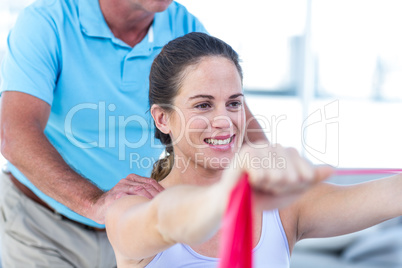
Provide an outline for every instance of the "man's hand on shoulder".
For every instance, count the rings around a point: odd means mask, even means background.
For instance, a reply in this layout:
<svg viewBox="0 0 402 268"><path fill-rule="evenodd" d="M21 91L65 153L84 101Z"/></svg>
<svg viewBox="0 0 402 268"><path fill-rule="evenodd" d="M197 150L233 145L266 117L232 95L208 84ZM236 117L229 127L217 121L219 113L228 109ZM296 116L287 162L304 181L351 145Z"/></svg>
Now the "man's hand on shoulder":
<svg viewBox="0 0 402 268"><path fill-rule="evenodd" d="M125 178L120 181L111 189L95 198L92 207L92 211L88 217L97 222L101 224L105 224L105 213L109 206L117 200L124 196L129 195L137 195L145 197L151 199L159 193L165 189L155 180L150 178L144 177L139 176L135 174L130 174Z"/></svg>

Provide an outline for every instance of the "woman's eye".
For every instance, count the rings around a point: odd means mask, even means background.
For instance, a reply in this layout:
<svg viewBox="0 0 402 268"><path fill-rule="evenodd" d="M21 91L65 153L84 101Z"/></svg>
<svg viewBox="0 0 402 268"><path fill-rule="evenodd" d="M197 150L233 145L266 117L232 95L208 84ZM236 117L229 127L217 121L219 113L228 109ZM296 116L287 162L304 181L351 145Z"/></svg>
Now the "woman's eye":
<svg viewBox="0 0 402 268"><path fill-rule="evenodd" d="M212 106L208 103L203 103L196 105L195 108L202 109L206 109L211 107Z"/></svg>
<svg viewBox="0 0 402 268"><path fill-rule="evenodd" d="M237 108L242 106L242 103L240 101L237 101L229 103L229 107L233 108Z"/></svg>

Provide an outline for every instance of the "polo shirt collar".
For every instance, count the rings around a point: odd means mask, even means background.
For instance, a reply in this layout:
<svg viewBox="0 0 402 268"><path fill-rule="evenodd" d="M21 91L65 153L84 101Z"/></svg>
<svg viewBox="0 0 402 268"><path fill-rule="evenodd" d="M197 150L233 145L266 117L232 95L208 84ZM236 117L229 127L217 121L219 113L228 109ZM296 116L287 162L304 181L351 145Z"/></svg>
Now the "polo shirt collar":
<svg viewBox="0 0 402 268"><path fill-rule="evenodd" d="M101 11L99 1L97 0L79 0L78 9L79 18L81 26L81 30L87 35L92 36L108 38L112 38L114 37L105 20Z"/></svg>
<svg viewBox="0 0 402 268"><path fill-rule="evenodd" d="M168 9L162 12L158 13L156 13L154 19L152 27L153 33L153 40L154 46L161 47L163 47L165 44L173 39L172 26L172 18L170 18L169 13L169 9L171 6Z"/></svg>
<svg viewBox="0 0 402 268"><path fill-rule="evenodd" d="M97 0L79 0L79 6L78 4L79 14L79 18L81 26L81 30L87 35L91 36L115 39L113 34L107 24L101 11L99 1ZM168 9L162 12L155 14L154 20L150 29L144 39L141 43L146 40L151 44L153 43L153 46L162 47L173 38L172 28L172 23L171 19L169 15L169 6Z"/></svg>

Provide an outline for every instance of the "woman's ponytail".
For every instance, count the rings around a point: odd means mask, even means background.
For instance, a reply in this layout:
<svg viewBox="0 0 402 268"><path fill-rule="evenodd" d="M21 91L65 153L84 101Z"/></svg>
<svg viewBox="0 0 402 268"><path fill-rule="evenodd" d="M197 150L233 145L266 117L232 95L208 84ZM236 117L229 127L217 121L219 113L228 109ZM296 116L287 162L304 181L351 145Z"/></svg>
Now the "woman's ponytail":
<svg viewBox="0 0 402 268"><path fill-rule="evenodd" d="M162 180L169 174L173 167L174 163L174 156L173 147L171 146L167 146L166 149L166 154L165 156L154 163L153 168L151 175L151 179L152 178L159 182Z"/></svg>

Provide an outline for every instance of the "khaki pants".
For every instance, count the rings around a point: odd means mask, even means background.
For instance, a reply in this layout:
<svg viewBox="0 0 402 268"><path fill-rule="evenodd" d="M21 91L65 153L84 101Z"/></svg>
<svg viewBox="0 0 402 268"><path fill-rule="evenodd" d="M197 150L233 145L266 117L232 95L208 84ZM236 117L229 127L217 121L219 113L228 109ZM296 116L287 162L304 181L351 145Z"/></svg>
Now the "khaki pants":
<svg viewBox="0 0 402 268"><path fill-rule="evenodd" d="M101 232L93 230L87 230L82 226L71 221L64 219L58 214L50 211L28 198L17 189L11 182L8 176L0 171L0 236L1 246L0 250L2 263L3 268L50 267L50 268L65 267L90 268L107 268L116 267L116 262L113 250L107 238L106 232Z"/></svg>

